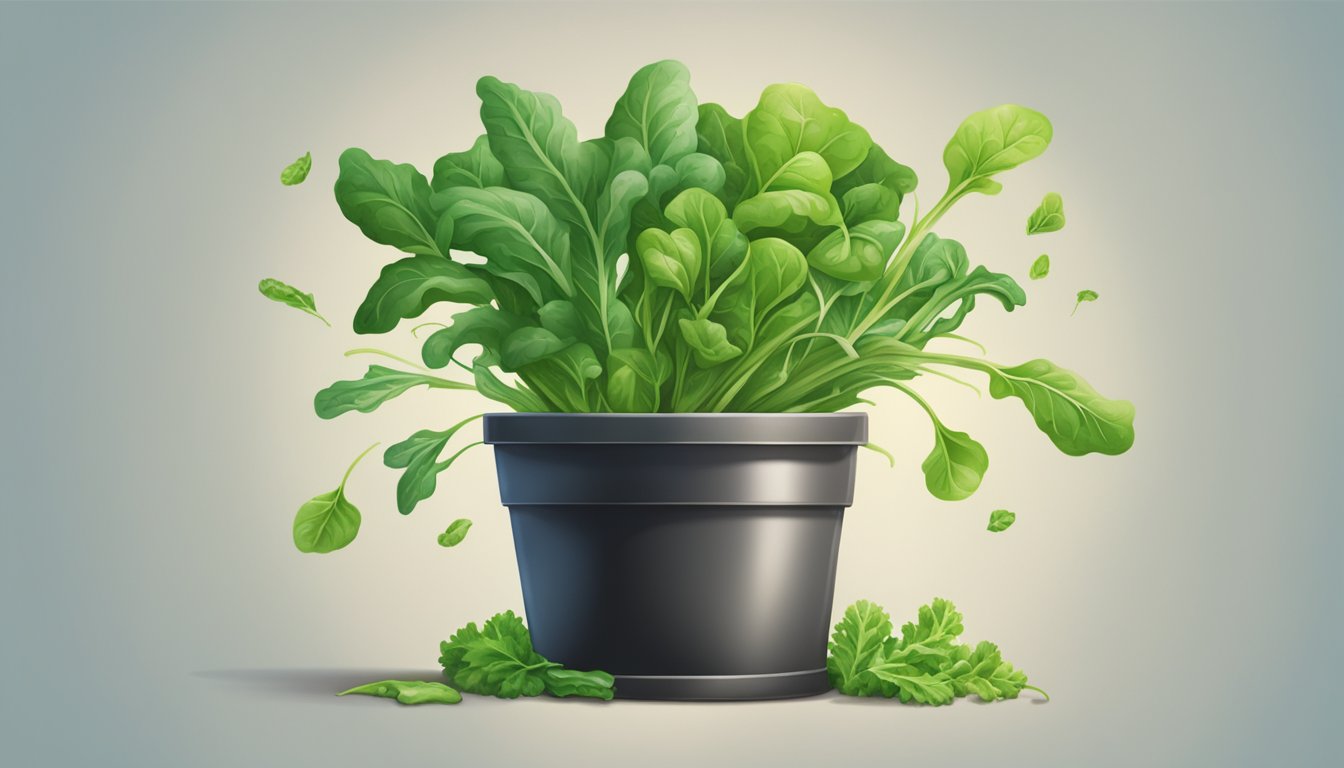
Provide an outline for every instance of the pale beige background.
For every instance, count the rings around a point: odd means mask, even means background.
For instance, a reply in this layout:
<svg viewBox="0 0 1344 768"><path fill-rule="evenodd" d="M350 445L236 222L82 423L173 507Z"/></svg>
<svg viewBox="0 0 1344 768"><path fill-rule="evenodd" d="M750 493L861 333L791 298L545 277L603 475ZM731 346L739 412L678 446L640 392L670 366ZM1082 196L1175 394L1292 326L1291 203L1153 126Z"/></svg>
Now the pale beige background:
<svg viewBox="0 0 1344 768"><path fill-rule="evenodd" d="M620 7L129 5L0 6L4 373L3 748L20 765L890 765L1321 765L1339 721L1340 552L1339 245L1344 14L1339 6L666 5ZM1055 270L1018 313L981 309L966 328L1009 364L1042 355L1083 372L1103 393L1136 401L1138 444L1127 457L1071 459L1057 453L1020 408L932 381L925 389L951 426L972 431L989 449L993 467L972 501L944 504L924 494L917 466L931 439L923 415L896 396L878 394L872 436L898 454L897 469L866 453L843 543L836 607L866 596L904 616L936 594L957 601L972 639L993 639L1055 699L929 709L830 698L752 705L589 704L548 700L416 708L328 695L377 673L433 673L438 641L460 623L521 604L507 524L487 451L471 452L411 518L394 511L395 473L368 462L348 486L366 519L358 542L338 555L300 556L288 539L293 509L336 482L349 459L368 444L447 424L482 407L466 394L413 393L376 412L321 423L310 411L313 391L364 368L340 353L358 340L258 297L257 278L274 275L308 289L342 329L389 253L342 220L330 196L337 153L350 144L427 168L440 153L466 148L479 131L472 82L486 72L558 95L584 135L596 133L632 70L661 56L685 60L699 96L743 113L769 82L805 81L921 174L926 206L944 185L940 149L965 114L1007 100L1035 106L1053 118L1057 138L1045 157L1005 176L1002 196L967 200L940 227L990 267L1022 275L1038 252L1051 252ZM1058 235L1025 239L1022 221L1046 191L1063 192L1070 226ZM317 164L305 186L281 188L278 169L307 149ZM457 515L477 520L465 546L444 552L433 536ZM1016 509L1018 525L997 538L982 530L993 507ZM1077 289L1098 289L1102 299L1067 317ZM404 330L383 343L406 354L415 346Z"/></svg>

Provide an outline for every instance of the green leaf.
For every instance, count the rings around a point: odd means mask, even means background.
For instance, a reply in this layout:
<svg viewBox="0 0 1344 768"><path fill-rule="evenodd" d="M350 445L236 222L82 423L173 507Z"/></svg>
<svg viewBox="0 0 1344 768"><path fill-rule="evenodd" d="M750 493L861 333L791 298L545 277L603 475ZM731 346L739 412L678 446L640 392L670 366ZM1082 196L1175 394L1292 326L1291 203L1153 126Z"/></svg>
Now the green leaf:
<svg viewBox="0 0 1344 768"><path fill-rule="evenodd" d="M487 135L481 135L474 143L470 149L465 152L447 154L437 160L433 168L433 176L430 183L432 190L436 192L453 187L466 186L480 189L503 186L505 182L503 167L490 151Z"/></svg>
<svg viewBox="0 0 1344 768"><path fill-rule="evenodd" d="M305 155L299 158L283 169L280 175L280 180L283 186L292 186L302 183L308 177L312 164L311 153L305 153Z"/></svg>
<svg viewBox="0 0 1344 768"><path fill-rule="evenodd" d="M1076 456L1094 452L1110 455L1122 454L1132 446L1134 439L1133 421L1136 410L1130 401L1105 399L1076 373L1059 367L1047 360L1037 359L1014 367L1002 368L988 366L991 396L999 400L1011 396L1021 399L1039 427L1063 453Z"/></svg>
<svg viewBox="0 0 1344 768"><path fill-rule="evenodd" d="M1026 234L1031 235L1059 231L1065 226L1065 220L1061 195L1055 193L1047 193L1042 202L1030 216L1026 228Z"/></svg>
<svg viewBox="0 0 1344 768"><path fill-rule="evenodd" d="M300 310L321 320L330 328L330 323L317 311L313 294L305 293L294 287L278 280L268 278L260 281L259 286L260 293L267 298L272 300Z"/></svg>
<svg viewBox="0 0 1344 768"><path fill-rule="evenodd" d="M767 189L767 183L787 163L801 152L816 152L826 161L834 178L839 178L851 172L863 162L872 146L872 140L864 129L850 122L844 111L825 106L811 89L795 84L779 84L766 87L757 105L743 120L743 131L757 189Z"/></svg>
<svg viewBox="0 0 1344 768"><path fill-rule="evenodd" d="M873 183L861 185L846 192L841 199L841 209L844 222L851 227L867 221L895 222L899 216L901 196L882 185Z"/></svg>
<svg viewBox="0 0 1344 768"><path fill-rule="evenodd" d="M617 349L608 358L607 399L614 412L656 412L660 401L660 386L670 377L672 368L671 359L665 351L659 350L657 356L644 349Z"/></svg>
<svg viewBox="0 0 1344 768"><path fill-rule="evenodd" d="M664 213L668 220L680 228L688 229L694 233L698 239L707 278L722 279L733 272L747 253L748 242L738 229L736 223L728 217L724 204L710 193L701 188L692 188L680 193L668 204Z"/></svg>
<svg viewBox="0 0 1344 768"><path fill-rule="evenodd" d="M1029 273L1029 278L1033 280L1038 280L1044 278L1049 274L1050 266L1050 257L1046 254L1042 254L1032 263Z"/></svg>
<svg viewBox="0 0 1344 768"><path fill-rule="evenodd" d="M603 368L590 346L585 343L576 343L521 368L520 372L531 386L556 405L556 410L575 412L590 412L596 409L595 398L590 397L590 383L602 374Z"/></svg>
<svg viewBox="0 0 1344 768"><path fill-rule="evenodd" d="M462 698L458 691L441 683L435 682L386 680L354 687L336 695L341 696L354 694L396 699L400 704L411 705L427 703L453 704L460 703Z"/></svg>
<svg viewBox="0 0 1344 768"><path fill-rule="evenodd" d="M537 285L534 275L545 275L565 297L573 294L568 233L541 200L529 194L501 187L482 189L459 185L434 194L432 205L455 223L451 247L478 253L486 258L485 268L493 274L517 282L532 293ZM544 303L543 291L538 291L531 296L539 304ZM519 274L529 274L529 280L517 280Z"/></svg>
<svg viewBox="0 0 1344 768"><path fill-rule="evenodd" d="M463 541L472 525L472 521L468 519L462 518L453 521L444 532L437 537L439 545L446 548L450 548L455 546Z"/></svg>
<svg viewBox="0 0 1344 768"><path fill-rule="evenodd" d="M929 492L937 498L947 501L956 501L968 498L977 490L988 467L988 457L984 447L965 433L948 429L941 422L934 420L935 445L921 466Z"/></svg>
<svg viewBox="0 0 1344 768"><path fill-rule="evenodd" d="M584 333L583 322L578 310L572 302L565 300L554 300L540 307L538 313L543 328L561 338L573 341Z"/></svg>
<svg viewBox="0 0 1344 768"><path fill-rule="evenodd" d="M991 512L988 525L987 530L991 532L1001 532L1009 528L1015 522L1016 514L1010 511L1001 509Z"/></svg>
<svg viewBox="0 0 1344 768"><path fill-rule="evenodd" d="M908 622L901 627L901 638L895 649L902 650L917 646L929 649L950 649L963 630L962 616L951 602L941 598L935 598L932 603L919 607L916 622Z"/></svg>
<svg viewBox="0 0 1344 768"><path fill-rule="evenodd" d="M574 342L560 338L550 331L543 328L533 327L524 327L516 330L504 339L501 349L501 369L508 371L514 371L560 352Z"/></svg>
<svg viewBox="0 0 1344 768"><path fill-rule="evenodd" d="M904 233L904 226L898 222L873 220L860 223L848 230L837 228L807 254L807 263L819 271L841 280L859 282L872 281L882 276L888 260L899 244Z"/></svg>
<svg viewBox="0 0 1344 768"><path fill-rule="evenodd" d="M559 696L577 695L605 699L611 699L611 676L598 672L553 676L548 673L561 669L561 665L548 661L533 649L528 631L521 620L510 610L494 616L478 629L475 623L469 623L441 644L441 662L446 677L463 691L502 698L538 695L544 691L550 691Z"/></svg>
<svg viewBox="0 0 1344 768"><path fill-rule="evenodd" d="M422 348L422 359L429 368L442 368L449 364L457 350L468 344L479 344L482 348L484 365L497 365L504 338L519 328L530 326L530 322L521 316L486 306L478 307L453 315L452 322L447 328L437 331L428 338Z"/></svg>
<svg viewBox="0 0 1344 768"><path fill-rule="evenodd" d="M892 634L892 623L888 615L880 606L865 600L860 600L847 608L841 620L835 626L831 641L828 646L830 654L827 660L827 671L831 684L842 694L854 696L871 696L880 694L878 683L875 679L864 674L880 657L884 644Z"/></svg>
<svg viewBox="0 0 1344 768"><path fill-rule="evenodd" d="M690 71L678 61L664 60L643 67L633 75L625 92L617 102L605 128L605 135L612 140L627 137L639 141L654 164L674 165L683 157L697 150L696 126L698 117L696 98L690 87Z"/></svg>
<svg viewBox="0 0 1344 768"><path fill-rule="evenodd" d="M1079 306L1084 302L1094 302L1099 298L1099 294L1095 291L1086 289L1078 292L1076 298L1076 303L1072 313L1070 315L1075 314Z"/></svg>
<svg viewBox="0 0 1344 768"><path fill-rule="evenodd" d="M812 225L833 226L842 223L842 215L836 202L830 195L823 195L801 190L777 190L758 194L739 203L732 214L740 230L745 233L760 229L778 230L788 234L799 234Z"/></svg>
<svg viewBox="0 0 1344 768"><path fill-rule="evenodd" d="M748 277L752 292L752 301L757 318L761 318L773 308L794 295L802 288L807 276L807 260L797 248L782 239L774 238L763 238L750 242L748 260L750 265Z"/></svg>
<svg viewBox="0 0 1344 768"><path fill-rule="evenodd" d="M353 469L378 444L376 443L359 454L349 466L336 489L316 496L301 506L296 514L293 525L293 541L299 551L307 553L327 553L338 550L348 545L356 538L361 522L361 513L345 496L344 490Z"/></svg>
<svg viewBox="0 0 1344 768"><path fill-rule="evenodd" d="M725 180L719 197L730 207L734 206L741 198L749 180L751 166L742 131L741 121L729 115L718 103L706 103L699 106L699 117L696 128L699 152L713 157L720 162L725 172Z"/></svg>
<svg viewBox="0 0 1344 768"><path fill-rule="evenodd" d="M954 662L948 668L946 673L957 696L975 695L983 701L988 702L1004 699L1015 699L1023 689L1037 690L1048 698L1044 691L1027 684L1027 676L1002 659L1000 651L994 643L982 641L972 650L966 645L957 649Z"/></svg>
<svg viewBox="0 0 1344 768"><path fill-rule="evenodd" d="M464 426L480 416L479 414L467 418L442 431L420 430L404 440L389 447L383 455L384 466L404 470L397 486L397 510L404 515L410 514L419 502L431 497L435 491L437 475L449 467L464 452L478 443L470 444L443 461L437 460L451 438Z"/></svg>
<svg viewBox="0 0 1344 768"><path fill-rule="evenodd" d="M553 410L547 403L530 390L518 385L511 386L506 384L493 374L479 357L473 368L475 384L478 392L489 399L502 403L519 412L545 412Z"/></svg>
<svg viewBox="0 0 1344 768"><path fill-rule="evenodd" d="M350 147L339 158L340 173L335 186L335 196L342 213L371 240L397 248L408 253L447 256L440 248L434 236L439 221L430 206L430 189L427 181L413 166L375 159L362 149Z"/></svg>
<svg viewBox="0 0 1344 768"><path fill-rule="evenodd" d="M867 673L895 687L899 699L905 703L913 702L937 706L951 703L955 697L952 683L943 675L931 675L911 665L900 663L881 663L868 668Z"/></svg>
<svg viewBox="0 0 1344 768"><path fill-rule="evenodd" d="M701 244L695 232L688 228L678 228L670 233L657 229L648 229L641 233L636 240L636 247L647 278L652 284L675 290L688 300L694 287L702 266Z"/></svg>
<svg viewBox="0 0 1344 768"><path fill-rule="evenodd" d="M997 194L1003 187L992 176L1015 167L1042 154L1052 140L1053 130L1049 121L1042 113L1017 105L1007 104L974 113L961 124L945 149L943 159L949 174L948 197L955 198L974 191L989 195Z"/></svg>
<svg viewBox="0 0 1344 768"><path fill-rule="evenodd" d="M495 297L490 285L461 264L434 255L414 255L385 266L354 316L354 331L361 334L385 333L395 328L401 319L418 317L433 304L445 301L458 303L482 305L490 303Z"/></svg>
<svg viewBox="0 0 1344 768"><path fill-rule="evenodd" d="M314 398L314 408L318 416L324 419L330 419L350 411L371 412L384 403L417 386L425 385L432 389L446 389L473 390L473 386L429 375L396 370L373 364L361 379L339 381L319 391Z"/></svg>
<svg viewBox="0 0 1344 768"><path fill-rule="evenodd" d="M683 338L692 349L697 364L703 368L708 368L741 355L742 350L728 341L726 327L707 318L690 319L682 317L678 322Z"/></svg>

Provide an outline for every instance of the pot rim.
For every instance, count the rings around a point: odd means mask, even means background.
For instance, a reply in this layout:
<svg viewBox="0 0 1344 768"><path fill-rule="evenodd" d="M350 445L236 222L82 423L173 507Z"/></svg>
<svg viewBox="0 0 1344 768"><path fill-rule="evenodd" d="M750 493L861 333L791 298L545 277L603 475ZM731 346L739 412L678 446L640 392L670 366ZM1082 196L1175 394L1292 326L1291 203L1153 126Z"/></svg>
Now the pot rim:
<svg viewBox="0 0 1344 768"><path fill-rule="evenodd" d="M648 444L700 445L865 445L868 441L868 414L854 412L820 413L528 413L505 412L484 414L484 443L494 445L529 444Z"/></svg>

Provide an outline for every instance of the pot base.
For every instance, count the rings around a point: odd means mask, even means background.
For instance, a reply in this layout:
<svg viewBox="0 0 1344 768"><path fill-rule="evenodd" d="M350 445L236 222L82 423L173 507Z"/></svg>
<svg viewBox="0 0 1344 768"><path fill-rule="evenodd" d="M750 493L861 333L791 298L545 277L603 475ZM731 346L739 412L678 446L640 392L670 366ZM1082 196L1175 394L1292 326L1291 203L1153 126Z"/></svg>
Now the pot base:
<svg viewBox="0 0 1344 768"><path fill-rule="evenodd" d="M807 697L827 693L831 688L825 668L803 672L754 675L698 676L637 676L615 675L616 698L629 699L681 701L743 701Z"/></svg>

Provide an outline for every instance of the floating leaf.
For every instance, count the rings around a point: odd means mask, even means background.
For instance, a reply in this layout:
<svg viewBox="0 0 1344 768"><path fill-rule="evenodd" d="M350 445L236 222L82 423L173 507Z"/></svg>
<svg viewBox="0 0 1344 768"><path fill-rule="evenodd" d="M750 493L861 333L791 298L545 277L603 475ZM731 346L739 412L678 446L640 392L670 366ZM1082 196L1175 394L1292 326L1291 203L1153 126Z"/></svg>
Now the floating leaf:
<svg viewBox="0 0 1344 768"><path fill-rule="evenodd" d="M1001 509L995 510L991 513L987 530L991 532L1001 532L1012 526L1015 521L1016 515L1010 511Z"/></svg>
<svg viewBox="0 0 1344 768"><path fill-rule="evenodd" d="M305 154L283 169L280 175L280 180L283 185L288 186L296 185L302 183L307 177L311 169L312 161L310 152Z"/></svg>
<svg viewBox="0 0 1344 768"><path fill-rule="evenodd" d="M1065 219L1061 196L1056 193L1048 193L1043 201L1030 216L1027 224L1026 233L1030 235L1059 231L1065 226Z"/></svg>
<svg viewBox="0 0 1344 768"><path fill-rule="evenodd" d="M472 521L464 518L455 520L437 539L440 546L447 548L453 547L460 543L464 539L472 525Z"/></svg>
<svg viewBox="0 0 1344 768"><path fill-rule="evenodd" d="M1082 290L1077 293L1077 300L1073 311L1071 315L1075 314L1079 306L1084 302L1094 302L1099 298L1099 294L1095 291L1091 290Z"/></svg>
<svg viewBox="0 0 1344 768"><path fill-rule="evenodd" d="M1029 278L1033 280L1038 280L1044 278L1049 274L1050 266L1050 257L1046 254L1042 254L1032 263L1029 273Z"/></svg>
<svg viewBox="0 0 1344 768"><path fill-rule="evenodd" d="M262 295L272 300L300 310L321 320L330 328L330 323L317 311L313 294L305 293L294 287L278 280L268 278L260 281L259 290Z"/></svg>
<svg viewBox="0 0 1344 768"><path fill-rule="evenodd" d="M357 535L361 522L361 512L345 498L344 490L351 473L360 460L379 444L375 443L360 454L348 467L340 483L335 490L318 495L301 506L296 515L293 526L293 540L299 551L307 553L327 553L343 548L352 542Z"/></svg>

